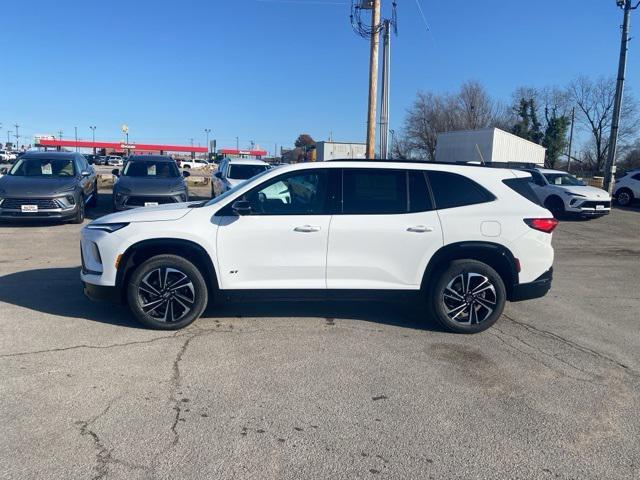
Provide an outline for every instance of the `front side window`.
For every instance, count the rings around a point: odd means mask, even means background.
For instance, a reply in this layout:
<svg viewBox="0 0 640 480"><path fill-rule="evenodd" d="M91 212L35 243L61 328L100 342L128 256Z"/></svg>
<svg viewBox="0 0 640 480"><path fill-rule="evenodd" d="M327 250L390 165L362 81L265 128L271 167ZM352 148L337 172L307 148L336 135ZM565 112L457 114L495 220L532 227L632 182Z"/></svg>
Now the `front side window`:
<svg viewBox="0 0 640 480"><path fill-rule="evenodd" d="M137 160L132 162L127 162L123 170L123 175L129 177L166 178L176 178L180 176L180 172L174 162L146 160L142 161Z"/></svg>
<svg viewBox="0 0 640 480"><path fill-rule="evenodd" d="M292 173L277 177L257 187L246 194L243 199L249 201L251 205L252 214L259 215L310 215L325 214L327 210L328 172L323 170Z"/></svg>
<svg viewBox="0 0 640 480"><path fill-rule="evenodd" d="M543 175L551 185L564 186L585 186L585 183L573 176L567 173L547 173Z"/></svg>
<svg viewBox="0 0 640 480"><path fill-rule="evenodd" d="M393 214L406 213L408 204L407 193L407 178L405 170L359 169L343 169L343 197L342 214Z"/></svg>
<svg viewBox="0 0 640 480"><path fill-rule="evenodd" d="M48 178L69 177L75 177L76 171L73 159L62 159L58 158L54 159L42 158L25 158L23 157L16 162L8 173L11 176L38 177Z"/></svg>
<svg viewBox="0 0 640 480"><path fill-rule="evenodd" d="M429 171L428 176L433 193L437 209L446 209L489 202L495 199L493 195L474 181L462 175L447 172Z"/></svg>
<svg viewBox="0 0 640 480"><path fill-rule="evenodd" d="M267 169L266 165L237 164L231 164L229 169L228 178L234 179L243 180L249 179L261 173Z"/></svg>

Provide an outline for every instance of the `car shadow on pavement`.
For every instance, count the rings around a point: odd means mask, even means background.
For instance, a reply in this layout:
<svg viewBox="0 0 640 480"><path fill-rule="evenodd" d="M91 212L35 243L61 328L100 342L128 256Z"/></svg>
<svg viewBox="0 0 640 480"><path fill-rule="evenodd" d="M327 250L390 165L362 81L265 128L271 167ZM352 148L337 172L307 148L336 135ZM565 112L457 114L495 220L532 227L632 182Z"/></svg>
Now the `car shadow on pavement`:
<svg viewBox="0 0 640 480"><path fill-rule="evenodd" d="M84 296L80 279L80 267L25 270L0 277L0 301L9 304L54 316L83 319L96 322L131 328L147 328L138 324L126 306L102 302L92 302ZM285 318L289 317L316 318L324 318L328 324L333 324L335 320L359 320L412 329L442 331L440 327L425 318L424 309L417 301L336 300L276 301L232 301L210 305L199 322L205 323L214 319L231 318Z"/></svg>
<svg viewBox="0 0 640 480"><path fill-rule="evenodd" d="M133 328L143 328L135 320L127 308L123 306L92 302L84 296L80 276L80 267L54 268L28 270L13 273L0 277L0 302L14 305L50 315L84 319L92 321Z"/></svg>

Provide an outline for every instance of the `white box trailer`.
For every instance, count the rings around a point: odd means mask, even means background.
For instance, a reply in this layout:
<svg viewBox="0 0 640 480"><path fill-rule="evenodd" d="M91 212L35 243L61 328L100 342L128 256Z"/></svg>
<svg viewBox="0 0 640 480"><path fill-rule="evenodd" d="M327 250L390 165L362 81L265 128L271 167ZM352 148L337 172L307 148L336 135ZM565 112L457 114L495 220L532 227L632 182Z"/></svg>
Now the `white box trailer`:
<svg viewBox="0 0 640 480"><path fill-rule="evenodd" d="M338 142L320 141L316 143L316 161L323 161L337 159L366 159L366 145L363 143L350 143Z"/></svg>
<svg viewBox="0 0 640 480"><path fill-rule="evenodd" d="M453 131L438 134L436 146L436 160L440 162L482 162L488 164L527 164L544 165L546 149L537 144L497 128L487 128L478 130Z"/></svg>

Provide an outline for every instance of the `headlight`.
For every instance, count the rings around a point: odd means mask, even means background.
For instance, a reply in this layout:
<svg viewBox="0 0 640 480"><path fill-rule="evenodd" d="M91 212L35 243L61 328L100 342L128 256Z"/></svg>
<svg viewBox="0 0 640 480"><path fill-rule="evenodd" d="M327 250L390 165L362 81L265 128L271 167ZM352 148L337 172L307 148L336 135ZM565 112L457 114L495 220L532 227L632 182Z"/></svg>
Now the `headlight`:
<svg viewBox="0 0 640 480"><path fill-rule="evenodd" d="M564 193L569 196L576 197L585 197L585 195L573 193L566 191Z"/></svg>
<svg viewBox="0 0 640 480"><path fill-rule="evenodd" d="M128 223L109 223L99 224L89 223L85 228L92 230L97 230L104 231L110 233L114 232L123 228L130 224Z"/></svg>

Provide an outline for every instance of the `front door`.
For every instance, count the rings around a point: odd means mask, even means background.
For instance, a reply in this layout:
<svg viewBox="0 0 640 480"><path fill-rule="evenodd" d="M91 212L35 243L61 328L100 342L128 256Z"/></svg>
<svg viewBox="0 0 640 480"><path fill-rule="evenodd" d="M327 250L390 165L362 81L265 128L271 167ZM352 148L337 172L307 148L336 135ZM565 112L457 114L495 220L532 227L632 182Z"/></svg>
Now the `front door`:
<svg viewBox="0 0 640 480"><path fill-rule="evenodd" d="M217 245L221 289L326 289L326 265L327 245L331 215L328 209L328 173L326 169L318 169L293 172L273 178L256 187L239 199L248 201L251 207L250 213L238 216L233 213L230 205L222 209L218 218Z"/></svg>

